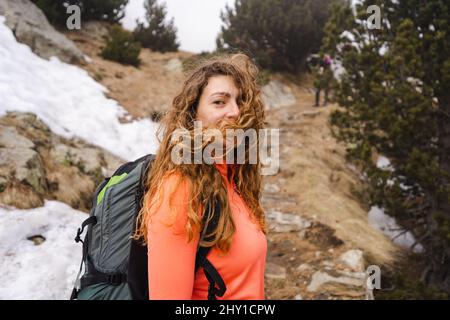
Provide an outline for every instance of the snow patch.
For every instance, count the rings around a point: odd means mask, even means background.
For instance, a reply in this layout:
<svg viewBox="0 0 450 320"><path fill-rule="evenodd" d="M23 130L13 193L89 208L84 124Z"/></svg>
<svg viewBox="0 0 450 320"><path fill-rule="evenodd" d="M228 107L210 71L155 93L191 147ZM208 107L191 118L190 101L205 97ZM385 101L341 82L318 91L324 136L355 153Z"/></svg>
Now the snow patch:
<svg viewBox="0 0 450 320"><path fill-rule="evenodd" d="M83 220L89 217L86 213L73 209L65 203L46 200L43 207L23 210L6 207L0 207L0 266L1 271L0 276L0 300L34 299L65 300L69 299L81 260L81 244L75 243L74 239L77 231ZM46 240L38 246L26 238L40 234Z"/></svg>

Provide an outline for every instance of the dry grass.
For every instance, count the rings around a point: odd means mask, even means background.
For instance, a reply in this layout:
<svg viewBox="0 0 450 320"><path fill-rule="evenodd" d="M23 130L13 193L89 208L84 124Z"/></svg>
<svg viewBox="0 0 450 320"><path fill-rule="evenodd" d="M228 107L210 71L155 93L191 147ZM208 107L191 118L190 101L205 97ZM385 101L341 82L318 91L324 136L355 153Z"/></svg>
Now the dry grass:
<svg viewBox="0 0 450 320"><path fill-rule="evenodd" d="M88 175L82 175L76 167L67 167L61 164L57 164L48 156L47 152L43 152L41 155L45 164L47 172L47 179L49 183L57 186L51 195L57 200L68 204L72 207L85 212L89 212L92 201L92 196L96 187Z"/></svg>
<svg viewBox="0 0 450 320"><path fill-rule="evenodd" d="M0 192L0 204L2 204L20 209L25 209L39 207L43 206L44 202L43 198L36 193L31 186L27 186L23 184L16 180L10 182L11 183L6 190Z"/></svg>

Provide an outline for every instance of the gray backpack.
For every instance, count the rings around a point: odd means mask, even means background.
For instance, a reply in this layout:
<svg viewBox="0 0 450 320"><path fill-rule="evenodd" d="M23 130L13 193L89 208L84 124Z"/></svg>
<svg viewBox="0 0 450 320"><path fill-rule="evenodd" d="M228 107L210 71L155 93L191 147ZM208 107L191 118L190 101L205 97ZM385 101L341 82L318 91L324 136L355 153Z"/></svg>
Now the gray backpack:
<svg viewBox="0 0 450 320"><path fill-rule="evenodd" d="M70 300L144 300L151 299L151 295L148 291L148 269L147 246L131 238L136 226L136 218L142 204L143 196L145 192L145 179L155 157L150 154L133 161L126 163L119 167L112 176L105 179L97 188L94 195L89 217L83 222L76 235L75 242L82 242L82 259ZM210 248L198 246L194 273L202 266L209 282L208 299L215 300L217 296L222 297L226 290L225 283L217 271L207 258ZM201 232L202 238L206 234L211 234L217 225L220 212L220 207L217 201L213 204L216 206L215 215ZM209 209L208 205L203 216L203 222L207 222ZM87 226L87 231L83 241L80 237ZM83 266L85 266L83 275L81 277Z"/></svg>

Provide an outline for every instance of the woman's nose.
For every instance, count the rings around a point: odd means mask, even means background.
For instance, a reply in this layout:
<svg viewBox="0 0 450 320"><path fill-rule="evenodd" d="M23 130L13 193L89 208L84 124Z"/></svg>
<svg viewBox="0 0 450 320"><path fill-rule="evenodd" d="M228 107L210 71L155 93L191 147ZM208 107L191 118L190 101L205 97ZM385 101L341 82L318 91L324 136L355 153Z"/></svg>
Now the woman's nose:
<svg viewBox="0 0 450 320"><path fill-rule="evenodd" d="M230 119L231 118L237 119L239 115L240 112L239 107L236 102L232 102L230 105L230 109L227 115Z"/></svg>

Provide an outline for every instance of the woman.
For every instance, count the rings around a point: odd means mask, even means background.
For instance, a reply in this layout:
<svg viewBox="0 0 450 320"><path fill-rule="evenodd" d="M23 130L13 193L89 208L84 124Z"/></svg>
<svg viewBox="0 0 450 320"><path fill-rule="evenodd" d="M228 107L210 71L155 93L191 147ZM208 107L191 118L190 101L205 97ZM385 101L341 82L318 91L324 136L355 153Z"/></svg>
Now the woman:
<svg viewBox="0 0 450 320"><path fill-rule="evenodd" d="M264 275L267 247L265 217L259 201L261 184L260 163L252 164L248 161L248 147L244 164L224 163L225 156L212 164L202 163L175 163L172 158L174 145L172 134L181 128L194 135L194 121L201 121L203 130L215 128L224 133L226 129L262 129L264 121L264 111L259 89L256 83L257 68L245 54L233 54L208 60L193 70L187 78L179 94L174 98L172 107L163 120L164 132L158 152L147 179L147 190L138 219L138 226L135 237L144 237L148 247L148 274L150 299L208 299L208 281L202 268L194 272L196 253L203 225L202 218L207 202L214 199L220 203L220 217L211 241L201 241L199 245L212 247L207 258L220 274L226 285L226 293L220 299L264 299ZM239 145L223 139L228 152ZM207 141L201 145L203 150Z"/></svg>

